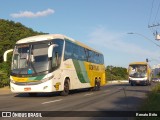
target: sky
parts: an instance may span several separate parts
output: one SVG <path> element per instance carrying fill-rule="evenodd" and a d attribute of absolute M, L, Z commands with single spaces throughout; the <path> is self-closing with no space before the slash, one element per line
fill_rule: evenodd
<path fill-rule="evenodd" d="M 79 41 L 103 53 L 105 60 L 105 66 L 111 65 L 121 67 L 127 67 L 129 63 L 139 61 L 144 61 L 148 58 L 151 66 L 160 63 L 160 47 L 157 45 L 160 45 L 160 41 L 155 40 L 155 36 L 153 34 L 156 30 L 158 34 L 160 26 L 148 28 L 148 25 L 152 26 L 160 23 L 160 0 L 45 0 L 41 1 L 35 0 L 29 0 L 25 1 L 19 0 L 2 0 L 0 6 L 0 19 L 10 20 L 21 23 L 27 27 L 31 28 L 36 31 L 41 32 L 53 34 L 63 34 L 69 37 Z M 135 34 L 127 34 L 131 32 Z"/>

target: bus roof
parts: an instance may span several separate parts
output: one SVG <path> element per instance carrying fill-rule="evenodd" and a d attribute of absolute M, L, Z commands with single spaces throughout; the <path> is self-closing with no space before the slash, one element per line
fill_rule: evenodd
<path fill-rule="evenodd" d="M 145 62 L 133 62 L 128 65 L 147 65 L 149 63 Z"/>
<path fill-rule="evenodd" d="M 96 52 L 100 53 L 102 52 L 97 52 L 99 51 L 93 49 L 86 45 L 78 41 L 73 39 L 61 34 L 43 34 L 45 35 L 41 35 L 33 36 L 21 39 L 16 42 L 16 44 L 21 44 L 25 43 L 38 42 L 43 41 L 47 40 L 45 41 L 50 40 L 57 39 L 61 39 L 65 40 L 66 39 L 74 43 L 79 45 L 80 46 L 81 46 L 90 50 L 92 50 Z"/>

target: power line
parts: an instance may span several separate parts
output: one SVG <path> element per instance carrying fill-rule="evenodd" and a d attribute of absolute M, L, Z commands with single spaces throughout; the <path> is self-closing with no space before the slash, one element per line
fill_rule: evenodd
<path fill-rule="evenodd" d="M 136 34 L 144 38 L 157 46 L 160 47 L 160 45 L 150 39 L 143 35 L 144 34 L 130 32 L 130 33 L 127 34 Z"/>
<path fill-rule="evenodd" d="M 159 12 L 160 5 L 160 1 L 158 7 L 157 11 L 154 22 L 156 22 L 157 16 Z"/>
<path fill-rule="evenodd" d="M 152 4 L 149 17 L 148 26 L 148 27 L 153 34 L 154 37 L 158 32 L 157 33 L 157 28 L 154 28 L 160 26 L 160 24 L 158 23 L 155 24 L 155 22 L 157 18 L 158 13 L 160 5 L 160 4 L 159 2 L 157 13 L 156 11 L 155 21 L 152 21 L 152 26 L 151 24 L 151 20 L 153 20 L 152 17 L 154 17 L 154 13 L 153 15 L 154 10 L 154 6 L 155 0 L 152 0 Z"/>
<path fill-rule="evenodd" d="M 150 14 L 149 18 L 148 25 L 149 26 L 152 14 L 153 8 L 153 6 L 154 0 L 152 2 L 152 4 Z"/>
<path fill-rule="evenodd" d="M 157 40 L 157 36 L 159 33 L 158 34 L 158 29 L 160 25 L 160 24 L 157 20 L 158 15 L 159 13 L 160 7 L 160 3 L 158 0 L 156 4 L 155 0 L 152 0 L 152 4 L 150 14 L 149 16 L 148 27 L 156 38 Z M 154 11 L 154 6 L 155 6 L 155 10 Z M 152 26 L 151 23 L 151 19 L 152 21 Z M 153 16 L 153 20 L 152 18 Z M 154 15 L 153 13 L 154 12 Z"/>

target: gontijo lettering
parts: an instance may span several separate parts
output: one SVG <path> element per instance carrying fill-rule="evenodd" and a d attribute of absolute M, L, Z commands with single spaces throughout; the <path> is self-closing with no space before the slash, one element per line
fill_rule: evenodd
<path fill-rule="evenodd" d="M 97 70 L 98 71 L 99 70 L 99 66 L 93 65 L 89 65 L 89 70 Z"/>

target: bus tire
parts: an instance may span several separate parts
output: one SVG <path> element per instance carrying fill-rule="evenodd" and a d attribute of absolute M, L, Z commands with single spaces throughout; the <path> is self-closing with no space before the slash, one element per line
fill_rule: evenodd
<path fill-rule="evenodd" d="M 97 81 L 96 79 L 95 84 L 94 90 L 96 91 L 99 91 L 100 89 L 100 81 Z"/>
<path fill-rule="evenodd" d="M 97 82 L 97 91 L 101 90 L 100 89 L 100 82 L 101 81 Z"/>
<path fill-rule="evenodd" d="M 30 97 L 34 97 L 37 96 L 37 93 L 28 93 Z"/>
<path fill-rule="evenodd" d="M 64 90 L 61 92 L 60 93 L 61 96 L 67 96 L 69 93 L 69 80 L 65 80 L 64 85 Z"/>

